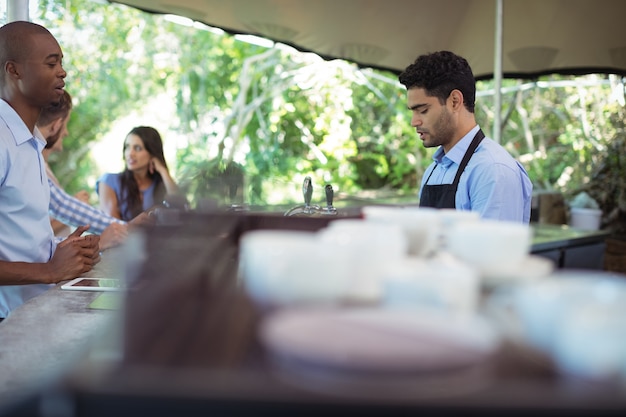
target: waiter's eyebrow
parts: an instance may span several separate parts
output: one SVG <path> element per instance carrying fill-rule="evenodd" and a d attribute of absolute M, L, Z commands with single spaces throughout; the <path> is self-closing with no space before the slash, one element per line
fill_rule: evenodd
<path fill-rule="evenodd" d="M 418 110 L 420 109 L 428 106 L 428 104 L 424 103 L 422 104 L 416 104 L 412 106 L 409 106 L 408 109 L 412 111 Z"/>

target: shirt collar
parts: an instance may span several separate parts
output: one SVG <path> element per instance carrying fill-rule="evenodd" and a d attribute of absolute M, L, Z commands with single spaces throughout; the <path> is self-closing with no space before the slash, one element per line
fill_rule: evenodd
<path fill-rule="evenodd" d="M 34 138 L 38 143 L 38 148 L 43 149 L 47 143 L 45 139 L 37 127 L 35 127 L 34 132 L 30 132 L 27 126 L 18 114 L 4 99 L 0 99 L 0 118 L 4 120 L 8 128 L 12 132 L 17 145 L 20 145 Z"/>
<path fill-rule="evenodd" d="M 480 128 L 479 125 L 477 125 L 469 131 L 463 138 L 453 146 L 447 154 L 441 145 L 433 155 L 433 160 L 440 164 L 447 166 L 453 163 L 460 164 L 474 137 Z"/>

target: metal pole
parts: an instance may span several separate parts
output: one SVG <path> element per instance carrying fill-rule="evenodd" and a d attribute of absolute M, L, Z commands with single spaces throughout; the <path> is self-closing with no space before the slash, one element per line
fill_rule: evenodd
<path fill-rule="evenodd" d="M 501 109 L 501 103 L 502 99 L 501 95 L 502 79 L 502 53 L 503 21 L 503 0 L 496 0 L 495 44 L 494 57 L 494 89 L 495 93 L 494 98 L 494 111 L 493 134 L 493 140 L 500 144 L 501 141 L 502 132 Z"/>
<path fill-rule="evenodd" d="M 29 0 L 7 0 L 7 22 L 18 21 L 29 21 Z"/>

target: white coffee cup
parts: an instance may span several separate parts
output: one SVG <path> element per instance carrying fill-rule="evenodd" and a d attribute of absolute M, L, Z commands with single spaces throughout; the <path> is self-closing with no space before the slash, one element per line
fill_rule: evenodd
<path fill-rule="evenodd" d="M 626 275 L 590 270 L 558 270 L 545 279 L 516 287 L 509 294 L 500 296 L 499 304 L 508 301 L 509 308 L 500 311 L 512 311 L 519 322 L 519 335 L 522 341 L 552 357 L 559 371 L 565 374 L 596 379 L 601 378 L 626 377 L 626 325 L 624 319 L 626 315 Z"/>
<path fill-rule="evenodd" d="M 450 257 L 443 256 L 429 259 L 411 257 L 388 266 L 384 276 L 384 289 L 383 304 L 387 307 L 413 308 L 424 307 L 440 309 L 452 314 L 464 315 L 468 314 L 472 315 L 476 313 L 480 293 L 479 278 L 476 270 Z"/>
<path fill-rule="evenodd" d="M 414 206 L 409 207 L 395 206 L 366 206 L 362 208 L 363 217 L 367 221 L 396 224 L 400 226 L 406 235 L 408 240 L 408 256 L 425 257 L 430 256 L 437 250 L 440 230 L 440 219 L 438 210 L 431 208 L 426 208 Z"/>
<path fill-rule="evenodd" d="M 480 214 L 474 211 L 460 210 L 447 208 L 445 209 L 440 209 L 438 213 L 440 218 L 440 229 L 439 234 L 438 251 L 443 251 L 447 249 L 447 244 L 449 237 L 450 230 L 456 225 L 465 222 L 473 222 L 480 221 Z"/>
<path fill-rule="evenodd" d="M 329 223 L 328 227 L 318 231 L 319 240 L 324 249 L 333 255 L 335 260 L 342 270 L 348 270 L 345 278 L 348 282 L 346 297 L 355 301 L 377 301 L 381 294 L 381 277 L 388 266 L 406 257 L 408 244 L 405 234 L 398 225 L 367 222 L 361 219 L 338 219 Z"/>
<path fill-rule="evenodd" d="M 446 245 L 447 251 L 460 260 L 479 269 L 479 271 L 501 271 L 506 272 L 519 266 L 529 254 L 532 242 L 532 230 L 529 225 L 515 222 L 482 219 L 478 221 L 466 221 L 453 224 L 448 231 Z"/>
<path fill-rule="evenodd" d="M 239 275 L 252 299 L 263 305 L 284 305 L 298 303 L 335 303 L 344 296 L 349 275 L 348 265 L 336 251 L 329 250 L 319 241 L 317 233 L 313 232 L 286 230 L 255 230 L 245 233 L 240 240 L 239 263 Z"/>

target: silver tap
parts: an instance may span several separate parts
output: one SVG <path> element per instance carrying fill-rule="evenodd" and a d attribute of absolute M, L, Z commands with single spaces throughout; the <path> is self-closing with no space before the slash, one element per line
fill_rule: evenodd
<path fill-rule="evenodd" d="M 300 205 L 292 208 L 285 212 L 283 216 L 306 215 L 313 215 L 317 214 L 324 215 L 337 215 L 337 211 L 333 204 L 334 191 L 330 184 L 326 184 L 325 188 L 326 200 L 326 207 L 321 207 L 317 205 L 311 205 L 311 201 L 313 192 L 313 187 L 311 177 L 307 176 L 304 180 L 302 188 L 304 200 L 304 205 Z"/>
<path fill-rule="evenodd" d="M 325 188 L 326 200 L 326 207 L 322 208 L 321 210 L 321 214 L 326 215 L 337 215 L 337 211 L 333 204 L 334 192 L 331 184 L 326 184 Z"/>

